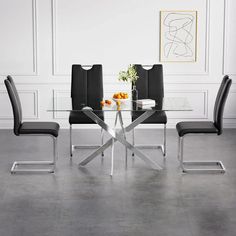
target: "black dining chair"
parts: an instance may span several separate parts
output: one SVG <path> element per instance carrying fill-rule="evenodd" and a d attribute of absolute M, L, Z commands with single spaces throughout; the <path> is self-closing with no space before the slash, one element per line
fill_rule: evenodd
<path fill-rule="evenodd" d="M 22 111 L 20 99 L 16 88 L 13 80 L 11 76 L 7 76 L 4 82 L 9 96 L 13 111 L 14 121 L 14 127 L 13 131 L 16 136 L 50 136 L 53 140 L 53 154 L 54 156 L 52 161 L 15 161 L 12 166 L 11 173 L 22 172 L 47 172 L 52 173 L 55 171 L 56 161 L 58 157 L 57 144 L 57 139 L 59 131 L 59 124 L 55 122 L 22 122 Z M 35 166 L 40 167 L 45 166 L 48 168 L 22 168 L 20 166 L 25 166 L 31 167 Z"/>
<path fill-rule="evenodd" d="M 226 74 L 223 79 L 217 94 L 214 107 L 213 115 L 214 121 L 185 121 L 177 123 L 176 128 L 179 136 L 178 141 L 178 159 L 183 172 L 199 172 L 220 173 L 225 173 L 225 168 L 222 161 L 183 161 L 183 150 L 184 138 L 186 135 L 209 134 L 214 134 L 221 135 L 223 131 L 223 114 L 226 101 L 232 81 Z M 190 168 L 186 166 L 206 166 L 204 167 L 211 166 L 215 166 L 212 168 Z"/>
<path fill-rule="evenodd" d="M 99 145 L 72 145 L 72 124 L 95 124 L 95 122 L 82 112 L 78 112 L 83 106 L 87 106 L 92 108 L 95 110 L 99 110 L 101 107 L 100 103 L 103 99 L 103 80 L 102 65 L 98 64 L 91 66 L 83 66 L 79 64 L 72 65 L 71 84 L 71 88 L 72 110 L 69 115 L 70 133 L 70 155 L 72 158 L 74 149 L 93 148 L 97 148 L 101 146 Z M 95 111 L 95 114 L 99 116 L 104 121 L 104 115 L 102 111 Z M 101 145 L 103 144 L 103 129 L 101 129 Z M 89 69 L 85 69 L 82 67 L 89 67 Z"/>
<path fill-rule="evenodd" d="M 143 66 L 139 64 L 135 64 L 136 71 L 138 76 L 139 76 L 138 80 L 136 82 L 136 88 L 138 92 L 138 99 L 151 99 L 155 100 L 157 105 L 161 105 L 163 100 L 164 95 L 163 74 L 163 66 L 160 64 L 154 64 L 151 69 L 146 70 L 148 69 L 143 68 Z M 134 146 L 141 148 L 161 148 L 164 157 L 165 155 L 166 157 L 166 131 L 167 117 L 165 112 L 164 111 L 160 111 L 155 113 L 150 117 L 141 123 L 144 124 L 163 124 L 164 126 L 164 137 L 163 144 L 159 145 L 158 144 L 154 145 L 135 145 L 135 132 L 133 129 L 132 136 L 132 140 Z M 132 114 L 132 121 L 133 121 L 139 117 L 142 113 L 142 112 L 133 111 Z"/>

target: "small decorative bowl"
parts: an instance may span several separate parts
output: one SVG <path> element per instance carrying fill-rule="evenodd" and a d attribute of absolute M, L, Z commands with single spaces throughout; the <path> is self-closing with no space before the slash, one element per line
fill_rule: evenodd
<path fill-rule="evenodd" d="M 119 99 L 113 98 L 112 97 L 113 101 L 118 102 L 119 100 L 122 104 L 123 103 L 127 101 L 129 101 L 129 98 L 125 99 Z"/>

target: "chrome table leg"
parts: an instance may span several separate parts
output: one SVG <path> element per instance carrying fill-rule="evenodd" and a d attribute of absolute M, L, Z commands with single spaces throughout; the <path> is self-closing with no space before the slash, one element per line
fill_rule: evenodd
<path fill-rule="evenodd" d="M 114 138 L 112 138 L 111 149 L 111 171 L 110 176 L 112 177 L 113 176 L 114 164 L 114 142 L 115 144 Z M 114 125 L 114 130 L 116 127 L 117 123 L 118 113 L 116 113 L 116 115 Z"/>
<path fill-rule="evenodd" d="M 111 171 L 110 176 L 113 176 L 114 162 L 114 139 L 112 139 L 111 150 Z"/>
<path fill-rule="evenodd" d="M 120 124 L 121 126 L 124 139 L 126 140 L 126 137 L 124 125 L 121 112 L 122 111 L 118 111 L 119 121 L 120 119 Z M 125 149 L 125 158 L 126 168 L 127 166 L 127 146 Z"/>
<path fill-rule="evenodd" d="M 100 126 L 112 136 L 112 138 L 107 141 L 104 145 L 99 148 L 93 153 L 79 163 L 79 165 L 83 166 L 90 162 L 92 160 L 103 151 L 109 147 L 113 143 L 112 139 L 115 139 L 114 142 L 118 141 L 124 145 L 125 147 L 129 149 L 150 166 L 155 169 L 161 170 L 162 168 L 157 164 L 150 159 L 140 151 L 131 144 L 125 140 L 122 133 L 131 131 L 133 129 L 143 121 L 156 112 L 152 110 L 149 110 L 144 113 L 129 125 L 122 131 L 116 132 L 111 128 L 102 120 L 95 114 L 94 113 L 92 109 L 84 109 L 83 112 Z"/>
<path fill-rule="evenodd" d="M 103 145 L 104 141 L 104 132 L 102 128 L 101 129 L 101 147 Z M 101 155 L 102 157 L 103 159 L 104 153 L 103 151 Z"/>

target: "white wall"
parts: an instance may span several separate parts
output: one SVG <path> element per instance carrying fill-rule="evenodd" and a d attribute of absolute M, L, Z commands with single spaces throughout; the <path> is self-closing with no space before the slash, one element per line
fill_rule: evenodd
<path fill-rule="evenodd" d="M 235 18 L 236 2 L 232 0 L 220 0 L 216 1 L 210 0 L 168 0 L 164 1 L 158 0 L 101 0 L 97 1 L 87 0 L 0 0 L 0 74 L 1 78 L 0 89 L 0 128 L 12 128 L 12 113 L 3 81 L 7 74 L 11 74 L 14 78 L 22 101 L 24 119 L 31 120 L 56 120 L 64 127 L 68 127 L 68 115 L 63 113 L 53 114 L 46 111 L 54 106 L 59 107 L 62 101 L 67 105 L 70 97 L 70 75 L 72 63 L 83 64 L 90 64 L 99 63 L 103 64 L 105 98 L 109 98 L 116 91 L 129 91 L 129 86 L 117 81 L 118 71 L 126 68 L 128 64 L 132 63 L 150 64 L 159 63 L 159 28 L 160 10 L 198 10 L 197 63 L 164 63 L 165 96 L 187 96 L 193 108 L 193 112 L 173 112 L 168 114 L 169 120 L 169 127 L 173 127 L 178 120 L 189 120 L 194 119 L 211 120 L 214 102 L 217 90 L 224 74 L 228 74 L 233 78 L 233 83 L 225 111 L 225 127 L 236 127 L 236 89 L 235 82 L 236 70 L 234 64 L 236 60 L 236 48 L 235 41 L 236 35 Z M 125 114 L 126 122 L 130 121 L 127 114 Z M 106 117 L 111 120 L 111 114 Z"/>

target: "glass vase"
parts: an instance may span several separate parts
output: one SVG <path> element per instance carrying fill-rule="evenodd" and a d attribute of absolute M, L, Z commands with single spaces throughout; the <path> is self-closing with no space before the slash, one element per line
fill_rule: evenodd
<path fill-rule="evenodd" d="M 138 100 L 138 90 L 137 90 L 135 85 L 133 85 L 132 90 L 132 100 L 134 101 Z"/>

